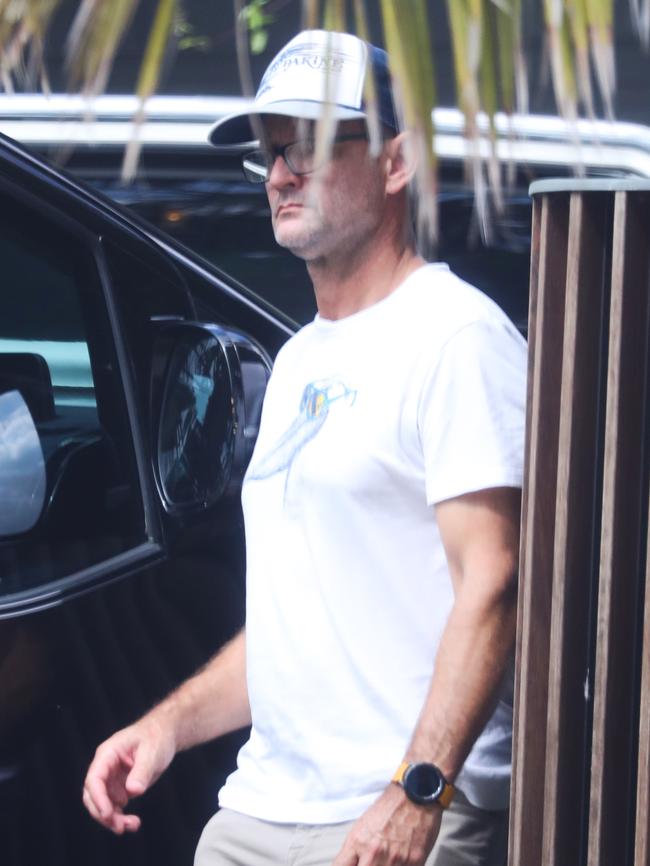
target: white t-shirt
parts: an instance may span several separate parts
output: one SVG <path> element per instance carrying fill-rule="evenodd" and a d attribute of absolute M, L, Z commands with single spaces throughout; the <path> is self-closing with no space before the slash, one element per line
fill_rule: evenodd
<path fill-rule="evenodd" d="M 432 505 L 467 492 L 498 486 L 521 486 L 524 432 L 526 349 L 524 340 L 492 300 L 453 275 L 445 265 L 428 265 L 416 271 L 384 301 L 339 321 L 316 318 L 285 345 L 278 356 L 266 393 L 260 433 L 243 488 L 247 549 L 247 674 L 253 724 L 250 740 L 241 748 L 237 768 L 220 792 L 220 805 L 263 819 L 280 822 L 331 823 L 357 818 L 384 790 L 404 754 L 428 690 L 438 644 L 453 602 L 452 584 Z M 493 809 L 508 806 L 512 717 L 512 679 L 456 781 L 474 804 Z"/>

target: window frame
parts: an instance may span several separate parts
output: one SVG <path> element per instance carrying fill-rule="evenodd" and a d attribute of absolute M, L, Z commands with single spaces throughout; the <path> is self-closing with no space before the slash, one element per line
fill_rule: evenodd
<path fill-rule="evenodd" d="M 0 597 L 0 619 L 50 607 L 71 596 L 81 594 L 101 584 L 111 582 L 135 570 L 165 558 L 165 548 L 160 508 L 145 445 L 146 438 L 129 360 L 129 350 L 122 332 L 118 304 L 114 296 L 110 272 L 102 243 L 104 230 L 113 229 L 111 233 L 132 234 L 127 227 L 116 225 L 116 221 L 92 203 L 75 198 L 74 202 L 80 210 L 88 215 L 92 229 L 51 201 L 51 186 L 46 179 L 38 177 L 45 195 L 39 196 L 34 191 L 32 182 L 28 190 L 15 181 L 15 175 L 21 173 L 21 167 L 0 152 L 0 191 L 68 233 L 76 243 L 83 244 L 93 261 L 115 353 L 117 370 L 123 393 L 127 425 L 129 430 L 143 515 L 145 540 L 132 548 L 49 582 Z M 137 236 L 138 243 L 150 244 L 145 237 Z"/>

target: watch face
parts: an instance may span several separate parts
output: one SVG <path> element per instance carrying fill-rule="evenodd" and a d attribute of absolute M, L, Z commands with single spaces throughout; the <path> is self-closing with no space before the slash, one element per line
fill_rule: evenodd
<path fill-rule="evenodd" d="M 418 804 L 428 804 L 436 801 L 444 789 L 444 780 L 442 774 L 435 765 L 427 763 L 420 763 L 411 765 L 404 777 L 404 788 L 409 798 Z"/>

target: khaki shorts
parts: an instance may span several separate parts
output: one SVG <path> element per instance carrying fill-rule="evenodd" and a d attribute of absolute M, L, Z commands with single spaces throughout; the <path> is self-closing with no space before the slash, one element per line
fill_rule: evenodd
<path fill-rule="evenodd" d="M 194 866 L 329 866 L 340 850 L 354 821 L 325 825 L 285 824 L 267 822 L 222 808 L 206 825 L 197 847 Z M 458 790 L 451 806 L 444 814 L 439 836 L 425 866 L 505 866 L 507 857 L 508 810 L 488 811 L 472 806 Z"/>

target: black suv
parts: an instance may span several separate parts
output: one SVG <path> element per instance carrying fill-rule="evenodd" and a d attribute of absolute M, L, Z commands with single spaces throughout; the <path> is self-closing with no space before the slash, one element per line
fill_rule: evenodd
<path fill-rule="evenodd" d="M 188 258 L 174 244 L 0 137 L 0 259 L 3 273 L 0 297 L 0 860 L 4 866 L 70 866 L 190 864 L 199 831 L 216 806 L 216 791 L 234 763 L 239 736 L 184 754 L 139 805 L 144 827 L 134 837 L 118 839 L 92 823 L 80 804 L 83 775 L 99 741 L 137 716 L 210 657 L 243 624 L 244 562 L 239 483 L 255 439 L 262 397 L 273 357 L 292 329 L 238 286 Z"/>

